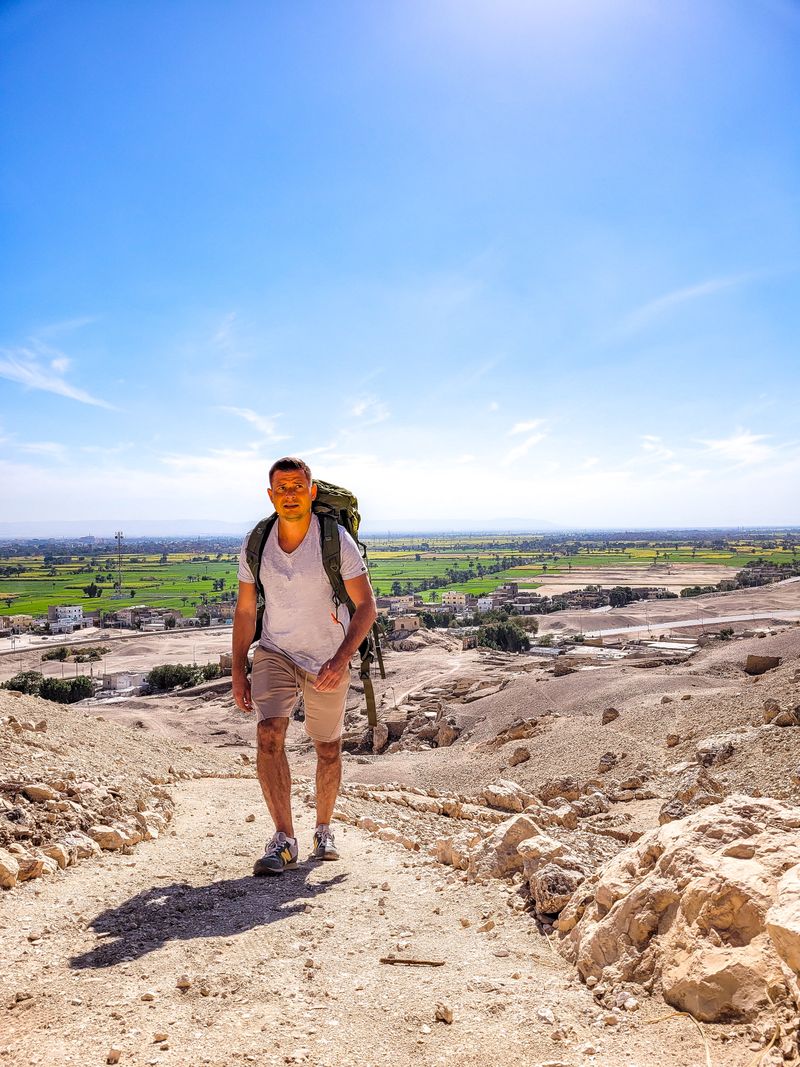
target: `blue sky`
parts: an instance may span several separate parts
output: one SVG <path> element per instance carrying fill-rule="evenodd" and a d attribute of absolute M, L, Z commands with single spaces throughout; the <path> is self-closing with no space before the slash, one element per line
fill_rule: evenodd
<path fill-rule="evenodd" d="M 32 1 L 4 4 L 0 16 L 0 242 L 0 520 L 174 519 L 247 522 L 264 511 L 265 470 L 278 454 L 300 453 L 319 476 L 354 488 L 369 526 L 494 526 L 511 519 L 577 526 L 800 524 L 800 126 L 800 7 L 782 0 L 650 3 L 645 0 L 384 0 L 374 3 Z"/>

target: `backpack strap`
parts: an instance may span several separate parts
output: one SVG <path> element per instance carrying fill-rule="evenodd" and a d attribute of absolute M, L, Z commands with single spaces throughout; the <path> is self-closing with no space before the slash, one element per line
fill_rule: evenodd
<path fill-rule="evenodd" d="M 333 598 L 336 609 L 341 604 L 345 604 L 352 618 L 356 608 L 347 592 L 341 573 L 341 545 L 338 524 L 334 516 L 320 513 L 318 517 L 321 533 L 322 562 L 333 591 Z M 375 655 L 372 631 L 364 639 L 358 649 L 361 660 L 359 676 L 363 686 L 369 725 L 374 728 L 377 724 L 377 711 L 374 690 L 370 675 L 370 667 Z"/>
<path fill-rule="evenodd" d="M 255 630 L 253 641 L 257 642 L 260 638 L 263 624 L 263 618 L 265 603 L 264 591 L 260 576 L 261 562 L 268 537 L 278 518 L 277 513 L 273 514 L 259 521 L 249 534 L 245 554 L 247 563 L 255 580 L 257 596 L 257 613 Z"/>

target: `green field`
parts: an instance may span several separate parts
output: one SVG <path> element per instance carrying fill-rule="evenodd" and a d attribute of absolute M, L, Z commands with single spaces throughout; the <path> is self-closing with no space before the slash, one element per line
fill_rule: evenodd
<path fill-rule="evenodd" d="M 529 535 L 495 537 L 485 536 L 368 539 L 371 580 L 377 594 L 418 591 L 427 599 L 439 599 L 445 589 L 485 595 L 506 581 L 516 581 L 530 589 L 538 587 L 542 575 L 566 574 L 579 568 L 681 563 L 714 564 L 737 570 L 756 559 L 771 563 L 790 563 L 797 558 L 797 549 L 791 540 L 769 537 L 712 544 L 674 540 L 609 541 L 572 538 L 555 541 Z M 207 555 L 171 552 L 159 555 L 124 552 L 122 560 L 122 600 L 112 596 L 117 575 L 117 555 L 112 551 L 91 556 L 52 552 L 50 556 L 5 554 L 0 560 L 0 614 L 45 614 L 49 605 L 81 603 L 86 611 L 111 611 L 122 606 L 145 603 L 155 607 L 169 607 L 191 616 L 199 604 L 231 599 L 237 588 L 237 550 L 232 549 Z M 91 598 L 83 590 L 94 582 L 102 594 Z"/>

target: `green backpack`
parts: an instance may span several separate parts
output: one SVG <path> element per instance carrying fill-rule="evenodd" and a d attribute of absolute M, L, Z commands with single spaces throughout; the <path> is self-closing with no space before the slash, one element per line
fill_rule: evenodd
<path fill-rule="evenodd" d="M 321 539 L 322 562 L 333 591 L 333 601 L 336 608 L 341 604 L 346 604 L 352 618 L 355 608 L 349 597 L 341 573 L 341 549 L 338 526 L 343 526 L 356 542 L 365 560 L 367 556 L 365 546 L 358 539 L 360 520 L 357 498 L 348 490 L 316 479 L 317 495 L 311 508 L 319 520 Z M 262 631 L 265 600 L 260 575 L 261 558 L 268 538 L 278 516 L 274 513 L 259 522 L 249 534 L 246 549 L 247 563 L 255 579 L 257 592 L 257 617 L 254 641 L 258 641 Z M 368 720 L 371 727 L 377 726 L 376 702 L 370 672 L 371 663 L 377 658 L 381 677 L 385 679 L 385 671 L 381 652 L 377 625 L 373 625 L 371 632 L 365 637 L 358 650 L 361 658 L 360 677 L 364 689 Z"/>

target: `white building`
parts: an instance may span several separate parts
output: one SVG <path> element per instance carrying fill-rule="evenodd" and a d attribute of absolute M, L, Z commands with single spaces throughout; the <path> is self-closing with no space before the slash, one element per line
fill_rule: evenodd
<path fill-rule="evenodd" d="M 494 606 L 494 600 L 490 595 L 485 597 L 480 597 L 477 599 L 476 610 L 480 613 L 491 611 Z"/>
<path fill-rule="evenodd" d="M 50 633 L 70 633 L 82 627 L 84 623 L 83 607 L 79 605 L 49 605 L 48 610 L 48 621 Z"/>

